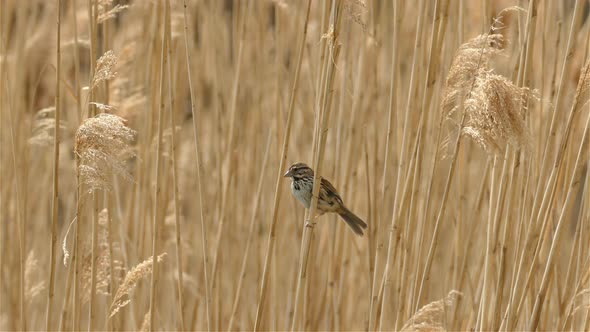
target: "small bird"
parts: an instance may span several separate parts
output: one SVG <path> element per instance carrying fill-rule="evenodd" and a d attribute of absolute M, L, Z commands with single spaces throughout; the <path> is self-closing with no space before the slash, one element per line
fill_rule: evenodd
<path fill-rule="evenodd" d="M 337 212 L 353 231 L 359 236 L 363 236 L 363 230 L 367 228 L 367 224 L 346 207 L 337 191 L 334 187 L 328 180 L 321 178 L 321 187 L 319 193 L 317 208 L 319 215 L 329 212 Z M 310 209 L 312 195 L 314 172 L 311 168 L 304 163 L 294 163 L 283 176 L 292 178 L 291 188 L 293 194 L 306 208 Z"/>

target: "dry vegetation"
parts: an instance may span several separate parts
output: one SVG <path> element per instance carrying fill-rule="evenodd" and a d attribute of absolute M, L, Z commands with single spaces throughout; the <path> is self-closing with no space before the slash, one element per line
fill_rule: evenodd
<path fill-rule="evenodd" d="M 0 19 L 0 330 L 405 330 L 590 330 L 590 193 L 589 160 L 590 82 L 588 1 L 427 0 L 407 1 L 340 0 L 313 1 L 303 0 L 136 0 L 1 0 Z M 370 225 L 365 237 L 356 237 L 337 216 L 325 215 L 304 227 L 316 204 L 307 211 L 290 196 L 289 182 L 281 176 L 296 161 L 304 161 L 336 185 L 348 206 Z"/>

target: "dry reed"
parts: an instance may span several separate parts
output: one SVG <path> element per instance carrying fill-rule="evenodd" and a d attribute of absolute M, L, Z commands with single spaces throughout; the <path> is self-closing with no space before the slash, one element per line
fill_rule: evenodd
<path fill-rule="evenodd" d="M 227 1 L 3 0 L 0 9 L 0 295 L 0 330 L 438 330 L 588 330 L 590 326 L 590 250 L 590 177 L 588 171 L 590 64 L 590 28 L 585 1 L 526 1 L 526 10 L 510 7 L 524 3 L 516 0 L 460 1 L 443 0 L 395 1 L 336 0 L 318 1 Z M 288 164 L 300 161 L 313 165 L 317 175 L 330 178 L 349 207 L 370 225 L 365 238 L 356 238 L 335 215 L 315 218 L 292 198 L 283 175 Z M 162 265 L 163 252 L 175 254 Z"/>

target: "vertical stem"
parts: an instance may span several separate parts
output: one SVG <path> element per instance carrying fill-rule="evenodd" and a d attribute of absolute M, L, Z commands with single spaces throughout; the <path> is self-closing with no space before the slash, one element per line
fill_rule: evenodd
<path fill-rule="evenodd" d="M 79 259 L 80 247 L 80 232 L 82 208 L 82 186 L 80 172 L 79 168 L 80 164 L 80 160 L 79 156 L 76 156 L 77 197 L 76 214 L 76 218 L 74 246 L 71 263 L 71 269 L 74 269 L 74 288 L 72 306 L 73 304 L 73 311 L 72 309 L 73 317 L 72 330 L 80 331 L 80 285 L 79 281 L 80 269 Z"/>
<path fill-rule="evenodd" d="M 393 1 L 393 26 L 392 47 L 389 96 L 388 113 L 387 133 L 386 138 L 384 163 L 381 188 L 381 211 L 378 218 L 383 218 L 383 212 L 385 209 L 385 198 L 388 175 L 389 157 L 390 151 L 394 149 L 396 145 L 395 140 L 395 134 L 392 141 L 392 134 L 394 130 L 393 121 L 397 83 L 396 78 L 396 68 L 398 53 L 398 49 L 399 21 L 398 17 L 399 13 L 399 1 Z M 377 297 L 378 260 L 381 246 L 377 246 L 373 265 L 375 266 L 372 277 L 372 282 L 368 323 L 368 330 L 372 331 L 375 324 L 373 319 Z"/>
<path fill-rule="evenodd" d="M 207 330 L 211 331 L 211 324 L 210 307 L 211 299 L 208 274 L 208 258 L 207 249 L 208 251 L 206 225 L 204 220 L 203 211 L 202 186 L 200 173 L 201 169 L 200 152 L 198 124 L 198 116 L 195 104 L 195 97 L 191 73 L 191 62 L 188 38 L 188 32 L 187 5 L 186 0 L 183 0 L 184 35 L 185 49 L 185 54 L 187 66 L 187 72 L 190 94 L 191 109 L 196 159 L 197 166 L 196 169 L 197 186 L 198 190 L 199 216 L 201 228 L 201 237 L 203 261 L 203 266 L 205 297 Z"/>
<path fill-rule="evenodd" d="M 25 259 L 24 255 L 25 247 L 25 236 L 24 231 L 25 219 L 23 209 L 24 208 L 21 204 L 21 199 L 22 195 L 19 180 L 17 162 L 17 153 L 18 149 L 16 140 L 15 123 L 12 112 L 13 112 L 13 105 L 10 96 L 11 96 L 10 85 L 6 85 L 7 95 L 7 103 L 9 106 L 7 110 L 10 130 L 9 134 L 10 138 L 11 154 L 12 164 L 14 171 L 14 181 L 16 201 L 16 224 L 18 241 L 19 279 L 19 287 L 18 291 L 19 305 L 19 321 L 21 330 L 26 330 L 26 319 L 25 321 L 26 311 L 24 289 Z M 0 43 L 2 43 L 2 49 L 6 49 L 6 45 L 3 37 Z M 2 71 L 3 76 L 7 74 L 7 71 Z M 2 81 L 3 77 L 0 77 L 0 81 Z"/>
<path fill-rule="evenodd" d="M 90 70 L 89 77 L 93 79 L 95 72 L 96 53 L 97 41 L 94 18 L 94 3 L 99 0 L 88 0 L 88 17 L 90 37 L 90 46 L 89 50 L 90 64 Z M 87 116 L 90 117 L 94 116 L 93 105 L 89 103 L 88 108 L 88 112 Z M 88 92 L 87 100 L 93 100 L 93 89 L 90 89 Z"/>
<path fill-rule="evenodd" d="M 114 241 L 112 221 L 114 208 L 113 197 L 109 192 L 105 192 L 105 198 L 107 206 L 106 212 L 107 214 L 107 225 L 109 260 L 109 286 L 111 290 L 117 289 L 115 274 L 114 262 L 113 255 L 113 245 Z M 106 322 L 105 325 L 107 330 L 113 330 L 117 328 L 117 324 L 113 319 L 109 319 L 110 316 L 108 310 L 106 310 L 105 315 Z M 107 303 L 113 303 L 114 292 L 110 291 L 108 296 Z"/>
<path fill-rule="evenodd" d="M 313 234 L 314 226 L 313 222 L 316 213 L 321 182 L 321 169 L 323 158 L 323 152 L 325 145 L 327 133 L 327 122 L 331 106 L 332 94 L 332 89 L 339 52 L 339 45 L 337 44 L 341 14 L 341 2 L 337 0 L 332 3 L 331 20 L 331 35 L 328 41 L 329 45 L 329 49 L 328 56 L 323 64 L 327 74 L 325 82 L 320 95 L 322 102 L 316 113 L 316 119 L 321 119 L 321 123 L 316 126 L 315 141 L 318 143 L 317 152 L 314 145 L 315 158 L 314 167 L 315 168 L 311 205 L 307 213 L 302 241 L 297 288 L 295 293 L 294 310 L 291 328 L 293 332 L 297 327 L 300 297 L 306 287 L 307 275 L 307 266 L 310 249 L 313 238 Z"/>
<path fill-rule="evenodd" d="M 556 228 L 554 232 L 548 257 L 547 258 L 543 275 L 539 291 L 537 292 L 533 310 L 530 317 L 527 328 L 530 330 L 537 330 L 541 311 L 550 279 L 550 274 L 557 247 L 563 227 L 565 216 L 573 195 L 575 187 L 580 186 L 580 168 L 584 161 L 584 153 L 588 146 L 588 134 L 590 122 L 590 115 L 588 115 L 586 123 L 584 133 L 580 146 L 573 172 L 568 189 L 566 198 L 561 211 Z"/>
<path fill-rule="evenodd" d="M 4 250 L 4 240 L 5 236 L 4 225 L 3 223 L 0 227 L 0 285 L 4 284 L 4 274 L 1 267 L 5 266 L 5 258 L 6 250 Z M 4 24 L 4 14 L 6 10 L 4 6 L 0 6 L 0 55 L 4 56 L 4 40 L 3 31 L 5 31 Z M 0 61 L 0 99 L 3 99 L 4 93 L 4 88 L 3 84 L 4 80 L 4 61 Z M 0 210 L 4 210 L 3 203 L 3 189 L 5 181 L 1 170 L 0 171 Z M 6 311 L 2 311 L 3 307 L 2 303 L 0 301 L 0 311 L 4 312 Z M 2 122 L 2 112 L 0 112 L 0 122 Z"/>
<path fill-rule="evenodd" d="M 55 122 L 54 141 L 53 185 L 52 208 L 51 236 L 50 253 L 50 271 L 49 275 L 47 301 L 45 330 L 51 331 L 51 320 L 53 312 L 53 302 L 55 282 L 55 270 L 57 234 L 58 203 L 59 173 L 59 163 L 60 119 L 60 83 L 61 61 L 61 0 L 57 0 L 57 15 L 56 26 L 57 30 L 56 53 L 56 85 L 55 108 L 55 114 L 54 118 Z"/>
<path fill-rule="evenodd" d="M 80 300 L 80 281 L 79 277 L 80 273 L 80 232 L 81 220 L 80 215 L 82 207 L 82 195 L 79 171 L 77 163 L 77 181 L 78 187 L 76 227 L 74 248 L 76 248 L 72 261 L 75 270 L 74 277 L 74 291 L 73 308 L 74 306 L 73 324 L 72 328 L 75 330 L 80 330 L 80 313 L 81 309 Z M 88 0 L 88 20 L 90 36 L 90 45 L 89 54 L 90 62 L 89 71 L 90 69 L 89 77 L 92 79 L 95 73 L 96 59 L 96 49 L 97 45 L 95 23 L 96 0 Z M 92 325 L 93 295 L 93 287 L 91 287 L 90 298 L 91 303 L 89 312 L 90 318 L 89 325 L 89 329 L 92 329 Z M 95 240 L 95 225 L 93 221 L 92 229 L 93 233 L 92 237 L 93 243 L 93 259 L 95 252 L 94 248 Z M 88 117 L 94 116 L 93 108 L 92 104 L 88 104 Z M 87 100 L 93 100 L 93 89 L 89 89 L 88 93 Z M 94 265 L 91 273 L 95 273 Z M 80 162 L 78 156 L 76 161 Z"/>
<path fill-rule="evenodd" d="M 89 310 L 88 331 L 94 331 L 94 324 L 96 313 L 95 314 L 96 308 L 96 281 L 98 249 L 98 195 L 95 190 L 92 194 L 93 209 L 92 218 L 92 249 L 91 258 L 92 256 L 91 271 L 90 301 Z"/>
<path fill-rule="evenodd" d="M 158 242 L 159 230 L 160 202 L 159 198 L 161 189 L 161 185 L 160 181 L 161 175 L 161 159 L 162 149 L 164 98 L 164 72 L 168 60 L 166 51 L 168 35 L 167 34 L 169 18 L 170 4 L 169 0 L 165 2 L 164 21 L 164 31 L 162 41 L 162 47 L 160 67 L 160 71 L 158 117 L 158 125 L 156 161 L 156 173 L 154 199 L 154 207 L 152 229 L 152 269 L 150 295 L 150 309 L 149 313 L 150 325 L 150 331 L 156 330 L 155 320 L 156 304 L 156 293 L 158 278 L 158 267 L 157 260 L 159 244 Z"/>
<path fill-rule="evenodd" d="M 282 193 L 281 186 L 284 179 L 283 174 L 284 166 L 288 151 L 292 119 L 297 92 L 301 66 L 306 38 L 311 4 L 311 0 L 307 1 L 305 21 L 303 23 L 303 31 L 300 42 L 298 52 L 297 61 L 289 103 L 282 149 L 275 188 L 275 194 L 272 211 L 272 217 L 269 230 L 269 237 L 266 252 L 262 277 L 260 288 L 260 295 L 257 308 L 254 330 L 258 331 L 261 326 L 262 317 L 267 291 L 268 277 L 270 270 L 270 264 L 274 248 L 276 237 L 276 223 L 278 215 L 278 208 Z"/>
<path fill-rule="evenodd" d="M 218 269 L 218 260 L 225 222 L 226 216 L 226 208 L 229 191 L 230 186 L 234 171 L 234 158 L 232 158 L 234 151 L 236 126 L 237 102 L 240 83 L 241 71 L 243 60 L 243 51 L 246 32 L 246 22 L 250 17 L 251 9 L 255 5 L 250 1 L 246 1 L 246 8 L 242 20 L 238 50 L 237 61 L 232 88 L 232 93 L 230 101 L 230 127 L 228 133 L 228 143 L 225 158 L 227 166 L 226 180 L 223 187 L 221 212 L 218 229 L 215 238 L 216 240 L 214 245 L 211 278 L 212 283 L 211 287 L 215 290 L 216 286 L 216 276 Z"/>
<path fill-rule="evenodd" d="M 561 77 L 555 101 L 553 104 L 556 109 L 560 106 L 567 73 L 567 68 L 573 57 L 573 53 L 575 49 L 576 37 L 574 34 L 578 21 L 581 16 L 583 0 L 577 0 L 575 5 L 569 32 L 569 35 L 561 70 Z M 548 155 L 551 144 L 555 140 L 551 139 L 557 135 L 556 121 L 557 115 L 563 113 L 561 112 L 554 111 L 550 123 L 546 141 L 541 160 L 542 166 L 539 175 L 542 178 L 546 172 L 549 161 Z M 538 207 L 539 199 L 545 197 L 544 193 L 542 196 L 543 189 L 548 187 L 542 185 L 544 181 L 538 181 L 533 201 L 532 216 L 538 218 L 542 209 Z"/>
<path fill-rule="evenodd" d="M 496 171 L 498 160 L 497 156 L 493 156 L 491 175 L 490 193 L 488 208 L 488 212 L 486 236 L 486 240 L 484 262 L 484 267 L 482 288 L 482 292 L 480 298 L 480 308 L 478 316 L 479 325 L 477 328 L 480 330 L 486 330 L 486 305 L 488 293 L 488 283 L 492 283 L 488 281 L 490 270 L 490 259 L 493 234 L 493 210 L 494 206 L 493 202 L 495 193 L 498 189 L 496 185 Z"/>
<path fill-rule="evenodd" d="M 168 76 L 168 105 L 170 113 L 169 119 L 170 123 L 171 137 L 170 141 L 171 147 L 172 171 L 173 187 L 175 234 L 176 259 L 177 263 L 177 271 L 178 311 L 180 322 L 181 330 L 185 332 L 184 310 L 183 291 L 184 293 L 183 280 L 183 261 L 181 234 L 180 215 L 178 180 L 178 174 L 176 136 L 175 103 L 174 96 L 172 92 L 173 88 L 171 61 L 168 61 L 167 66 Z M 167 44 L 168 58 L 172 60 L 172 49 L 170 44 L 171 36 L 171 29 L 167 25 Z M 167 24 L 171 24 L 168 20 Z"/>
<path fill-rule="evenodd" d="M 418 16 L 416 22 L 417 29 L 415 37 L 413 50 L 414 54 L 410 74 L 409 86 L 404 114 L 401 148 L 397 170 L 396 182 L 396 186 L 392 211 L 392 217 L 388 231 L 389 235 L 388 242 L 387 258 L 383 277 L 385 277 L 383 295 L 384 301 L 381 303 L 385 303 L 386 295 L 389 290 L 390 281 L 391 276 L 389 270 L 391 264 L 392 254 L 393 238 L 396 233 L 397 221 L 397 206 L 402 204 L 400 202 L 400 190 L 402 186 L 402 177 L 406 169 L 407 161 L 405 157 L 409 146 L 408 142 L 410 133 L 410 116 L 412 105 L 413 96 L 417 84 L 416 79 L 418 67 L 418 63 L 421 56 L 422 42 L 422 31 L 425 20 L 425 9 L 426 2 L 422 0 L 419 3 Z M 381 317 L 380 324 L 382 323 L 383 315 Z"/>
<path fill-rule="evenodd" d="M 252 240 L 256 218 L 259 208 L 264 179 L 264 175 L 266 172 L 266 167 L 271 143 L 272 131 L 269 131 L 267 142 L 262 165 L 260 169 L 260 176 L 255 197 L 254 204 L 247 237 L 246 244 L 242 260 L 242 264 L 238 278 L 238 283 L 234 300 L 227 330 L 231 332 L 240 300 L 241 291 L 244 279 L 245 279 L 247 263 L 250 255 L 250 248 Z"/>

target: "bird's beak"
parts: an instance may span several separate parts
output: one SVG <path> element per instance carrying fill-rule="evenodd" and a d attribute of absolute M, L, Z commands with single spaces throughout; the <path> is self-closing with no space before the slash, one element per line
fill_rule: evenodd
<path fill-rule="evenodd" d="M 284 175 L 284 177 L 292 177 L 292 175 L 293 175 L 291 170 L 288 170 Z"/>

